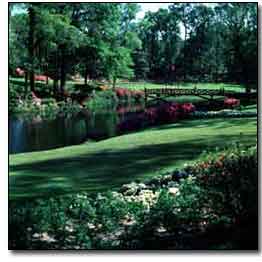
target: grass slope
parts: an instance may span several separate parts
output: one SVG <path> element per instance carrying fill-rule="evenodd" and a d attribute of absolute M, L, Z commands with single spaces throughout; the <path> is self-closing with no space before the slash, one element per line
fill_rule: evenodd
<path fill-rule="evenodd" d="M 244 86 L 236 84 L 218 83 L 183 83 L 165 84 L 161 84 L 146 82 L 125 82 L 121 83 L 121 82 L 117 84 L 117 86 L 129 88 L 131 89 L 142 90 L 145 88 L 149 89 L 160 88 L 186 88 L 190 89 L 194 88 L 203 89 L 208 89 L 212 90 L 216 89 L 220 89 L 224 88 L 227 91 L 229 91 L 244 92 L 245 90 Z"/>
<path fill-rule="evenodd" d="M 10 199 L 17 199 L 68 193 L 83 191 L 94 192 L 116 188 L 122 184 L 138 179 L 143 180 L 182 165 L 186 162 L 192 161 L 198 158 L 203 151 L 208 148 L 222 147 L 235 141 L 239 141 L 246 144 L 254 144 L 256 139 L 257 125 L 256 118 L 242 118 L 240 119 L 217 119 L 184 121 L 179 123 L 160 126 L 139 132 L 121 136 L 94 143 L 88 143 L 76 146 L 62 148 L 53 150 L 13 155 L 10 156 L 10 180 L 9 178 Z"/>
<path fill-rule="evenodd" d="M 116 84 L 118 85 L 116 86 L 123 87 L 135 90 L 142 90 L 145 88 L 151 89 L 158 88 L 166 88 L 164 87 L 171 88 L 187 88 L 191 89 L 197 87 L 195 88 L 204 89 L 220 89 L 224 88 L 227 91 L 245 92 L 245 89 L 243 85 L 224 83 L 185 83 L 187 82 L 181 83 L 168 84 L 160 83 L 161 84 L 139 81 L 141 82 L 120 82 Z M 10 83 L 21 85 L 25 85 L 25 81 L 24 78 L 14 77 L 9 77 Z M 71 89 L 73 85 L 77 83 L 80 84 L 84 84 L 84 82 L 72 81 L 67 81 L 66 83 L 66 87 L 67 89 Z M 36 85 L 44 88 L 47 84 L 43 81 L 36 81 Z M 49 80 L 49 86 L 52 86 L 53 82 L 52 80 Z M 113 85 L 110 83 L 107 84 L 111 87 Z"/>

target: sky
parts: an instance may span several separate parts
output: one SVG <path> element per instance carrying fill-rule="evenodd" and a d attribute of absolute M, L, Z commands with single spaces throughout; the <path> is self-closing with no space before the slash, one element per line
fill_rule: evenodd
<path fill-rule="evenodd" d="M 141 10 L 137 15 L 137 19 L 142 19 L 147 11 L 155 12 L 159 10 L 157 9 L 164 8 L 168 8 L 168 6 L 173 4 L 172 2 L 170 3 L 139 3 L 140 7 L 141 5 Z M 201 3 L 208 6 L 213 6 L 217 3 Z"/>
<path fill-rule="evenodd" d="M 141 5 L 141 10 L 137 15 L 137 19 L 141 19 L 143 18 L 145 13 L 148 11 L 155 12 L 159 9 L 162 8 L 166 8 L 171 4 L 173 3 L 139 3 L 140 7 Z"/>

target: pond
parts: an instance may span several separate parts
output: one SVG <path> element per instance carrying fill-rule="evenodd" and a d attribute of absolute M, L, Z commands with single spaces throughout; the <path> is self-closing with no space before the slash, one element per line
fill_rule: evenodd
<path fill-rule="evenodd" d="M 39 116 L 28 119 L 28 117 L 23 116 L 9 117 L 9 153 L 12 154 L 27 152 L 46 150 L 73 145 L 79 144 L 89 140 L 93 140 L 97 141 L 103 139 L 115 136 L 119 134 L 117 127 L 119 123 L 135 116 L 139 112 L 143 111 L 144 106 L 140 104 L 141 105 L 120 105 L 115 108 L 91 111 L 84 109 L 80 112 L 70 117 L 61 115 L 59 115 L 52 119 L 43 119 Z"/>

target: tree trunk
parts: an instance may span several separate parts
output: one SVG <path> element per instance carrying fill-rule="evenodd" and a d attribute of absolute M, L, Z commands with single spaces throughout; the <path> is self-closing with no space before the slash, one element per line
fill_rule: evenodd
<path fill-rule="evenodd" d="M 28 71 L 25 70 L 25 97 L 27 95 L 28 91 Z"/>
<path fill-rule="evenodd" d="M 54 70 L 53 83 L 53 90 L 54 96 L 57 96 L 58 90 L 58 63 L 57 59 L 58 61 L 57 57 L 58 55 L 56 50 L 55 55 L 55 61 L 54 66 L 55 66 Z"/>
<path fill-rule="evenodd" d="M 116 86 L 117 77 L 114 76 L 113 79 L 113 90 L 115 90 Z"/>
<path fill-rule="evenodd" d="M 33 7 L 31 5 L 28 10 L 29 20 L 29 27 L 28 44 L 29 62 L 30 63 L 29 76 L 30 85 L 30 89 L 33 93 L 35 91 L 35 87 L 34 70 L 34 43 L 35 25 L 35 11 Z"/>
<path fill-rule="evenodd" d="M 61 53 L 60 69 L 61 74 L 60 83 L 60 91 L 63 95 L 65 88 L 66 80 L 66 76 L 65 59 L 65 47 L 63 46 L 60 47 Z"/>
<path fill-rule="evenodd" d="M 55 93 L 57 92 L 58 84 L 58 79 L 55 77 L 53 81 L 53 86 Z"/>
<path fill-rule="evenodd" d="M 87 85 L 88 71 L 88 67 L 87 64 L 85 67 L 85 71 L 84 84 Z"/>
<path fill-rule="evenodd" d="M 186 69 L 185 70 L 186 66 L 186 45 L 187 31 L 187 27 L 185 22 L 184 25 L 185 30 L 184 39 L 184 55 L 183 53 L 184 57 L 183 66 L 184 67 L 183 72 L 183 80 L 185 83 L 186 77 L 186 71 L 185 73 Z M 185 16 L 185 14 L 183 15 Z M 185 19 L 185 17 L 183 18 Z"/>

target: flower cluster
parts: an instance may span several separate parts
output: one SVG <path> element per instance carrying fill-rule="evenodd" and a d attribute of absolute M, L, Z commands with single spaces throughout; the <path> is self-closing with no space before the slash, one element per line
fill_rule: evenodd
<path fill-rule="evenodd" d="M 35 81 L 45 81 L 50 80 L 52 79 L 45 75 L 35 75 L 34 77 Z"/>
<path fill-rule="evenodd" d="M 143 97 L 144 96 L 144 92 L 139 90 L 131 90 L 124 88 L 116 88 L 115 92 L 116 92 L 117 97 L 120 99 L 127 99 L 132 98 L 139 99 Z"/>
<path fill-rule="evenodd" d="M 239 106 L 240 105 L 240 101 L 239 99 L 231 98 L 225 98 L 224 101 L 224 107 L 229 108 L 234 108 Z"/>
<path fill-rule="evenodd" d="M 143 105 L 140 104 L 136 105 L 131 104 L 127 105 L 123 105 L 119 104 L 117 107 L 117 109 L 116 109 L 118 114 L 125 114 L 131 112 L 138 112 L 143 110 Z"/>
<path fill-rule="evenodd" d="M 109 90 L 109 87 L 106 85 L 102 85 L 98 87 L 100 88 L 99 89 L 103 91 Z"/>
<path fill-rule="evenodd" d="M 182 104 L 172 103 L 167 103 L 157 107 L 152 107 L 147 109 L 143 112 L 137 115 L 135 118 L 131 119 L 121 122 L 118 126 L 118 128 L 120 132 L 125 131 L 130 131 L 138 129 L 146 126 L 151 125 L 169 122 L 173 122 L 185 118 L 195 111 L 195 108 L 193 104 L 189 103 Z"/>

